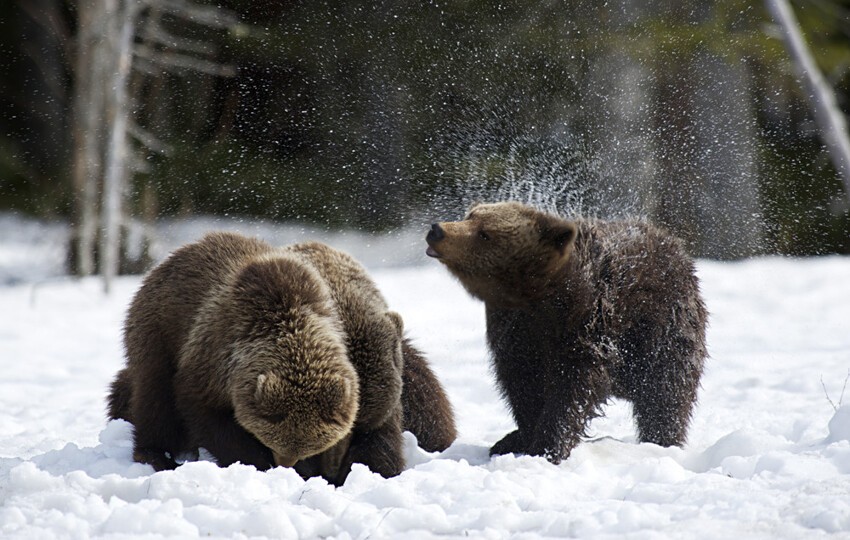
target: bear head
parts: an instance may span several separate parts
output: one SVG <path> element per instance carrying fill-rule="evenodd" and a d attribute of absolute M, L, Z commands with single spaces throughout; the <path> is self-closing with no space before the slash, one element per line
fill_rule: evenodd
<path fill-rule="evenodd" d="M 298 366 L 298 360 L 320 351 L 281 351 L 278 345 L 267 351 L 256 350 L 244 353 L 251 356 L 250 363 L 257 367 L 237 374 L 241 382 L 231 390 L 236 421 L 272 451 L 276 465 L 291 466 L 301 460 L 323 452 L 348 436 L 353 428 L 359 405 L 359 390 L 357 374 L 349 364 L 334 363 L 323 366 Z M 282 365 L 274 361 L 282 354 L 296 362 Z M 306 362 L 323 361 L 315 358 Z"/>
<path fill-rule="evenodd" d="M 236 421 L 272 451 L 276 464 L 288 466 L 326 450 L 348 436 L 354 425 L 359 406 L 359 381 L 357 372 L 349 360 L 342 325 L 326 287 L 312 270 L 289 256 L 276 256 L 254 262 L 242 270 L 236 280 L 234 305 L 243 302 L 252 308 L 238 310 L 249 315 L 231 322 L 242 330 L 233 350 L 234 366 L 231 372 L 230 396 Z"/>
<path fill-rule="evenodd" d="M 553 281 L 569 260 L 577 232 L 576 225 L 572 222 L 517 202 L 500 202 L 473 205 L 462 221 L 433 224 L 426 238 L 428 245 L 426 254 L 439 260 L 461 283 L 472 295 L 493 306 L 504 307 L 521 307 L 548 294 Z"/>

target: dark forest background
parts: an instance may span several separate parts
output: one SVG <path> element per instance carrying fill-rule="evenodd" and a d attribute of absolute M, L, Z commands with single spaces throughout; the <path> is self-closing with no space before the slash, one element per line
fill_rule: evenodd
<path fill-rule="evenodd" d="M 486 1 L 321 1 L 221 0 L 214 3 L 153 0 L 135 6 L 132 67 L 127 84 L 130 121 L 128 171 L 121 201 L 125 220 L 196 214 L 239 215 L 376 231 L 456 216 L 472 200 L 514 197 L 564 212 L 612 216 L 638 214 L 669 227 L 686 238 L 697 256 L 727 259 L 767 253 L 802 255 L 850 252 L 850 204 L 810 113 L 808 98 L 771 17 L 761 3 L 737 0 Z M 81 18 L 96 1 L 20 0 L 0 2 L 0 210 L 14 210 L 40 217 L 79 220 L 78 189 L 73 176 L 81 94 Z M 792 3 L 803 33 L 845 116 L 850 112 L 850 1 L 796 0 Z"/>

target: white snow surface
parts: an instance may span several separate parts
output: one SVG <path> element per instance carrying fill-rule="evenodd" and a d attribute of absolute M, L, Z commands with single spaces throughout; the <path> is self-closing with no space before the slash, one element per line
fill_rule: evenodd
<path fill-rule="evenodd" d="M 121 329 L 126 307 L 141 282 L 139 277 L 120 278 L 110 296 L 103 295 L 100 280 L 57 277 L 65 234 L 60 226 L 24 228 L 21 220 L 0 217 L 0 335 L 0 539 L 81 538 L 467 538 L 791 538 L 850 537 L 850 391 L 840 400 L 850 367 L 850 258 L 837 256 L 812 259 L 765 258 L 731 263 L 699 261 L 698 272 L 711 316 L 708 338 L 710 355 L 687 446 L 669 449 L 636 442 L 628 403 L 613 401 L 569 459 L 556 467 L 542 458 L 511 455 L 489 458 L 487 448 L 515 426 L 495 388 L 486 350 L 483 305 L 470 298 L 439 264 L 421 255 L 406 266 L 391 263 L 411 249 L 408 238 L 361 240 L 356 249 L 338 237 L 324 237 L 330 243 L 360 253 L 377 250 L 369 260 L 373 277 L 447 388 L 457 414 L 460 437 L 446 452 L 430 454 L 418 448 L 414 436 L 406 434 L 407 468 L 399 477 L 384 479 L 358 464 L 340 488 L 319 479 L 304 480 L 286 467 L 263 472 L 238 464 L 223 469 L 208 461 L 188 462 L 175 470 L 156 473 L 131 459 L 131 424 L 104 419 L 106 387 L 122 364 Z"/>

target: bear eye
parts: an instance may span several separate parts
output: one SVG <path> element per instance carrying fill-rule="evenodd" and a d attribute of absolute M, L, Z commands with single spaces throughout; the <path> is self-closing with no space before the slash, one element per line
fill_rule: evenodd
<path fill-rule="evenodd" d="M 481 239 L 486 241 L 490 239 L 490 235 L 486 232 L 482 230 L 478 232 L 478 237 Z"/>

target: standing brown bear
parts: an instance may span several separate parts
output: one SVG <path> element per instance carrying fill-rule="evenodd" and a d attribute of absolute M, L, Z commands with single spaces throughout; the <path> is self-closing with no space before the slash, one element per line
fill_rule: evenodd
<path fill-rule="evenodd" d="M 473 296 L 485 302 L 488 342 L 500 389 L 510 406 L 518 428 L 491 447 L 491 454 L 517 453 L 544 456 L 556 464 L 567 457 L 611 396 L 631 401 L 640 440 L 666 446 L 684 444 L 706 356 L 705 331 L 707 316 L 693 265 L 680 240 L 648 224 L 634 221 L 609 222 L 579 219 L 572 222 L 515 202 L 474 205 L 462 221 L 434 224 L 427 236 L 427 255 L 439 259 Z"/>

